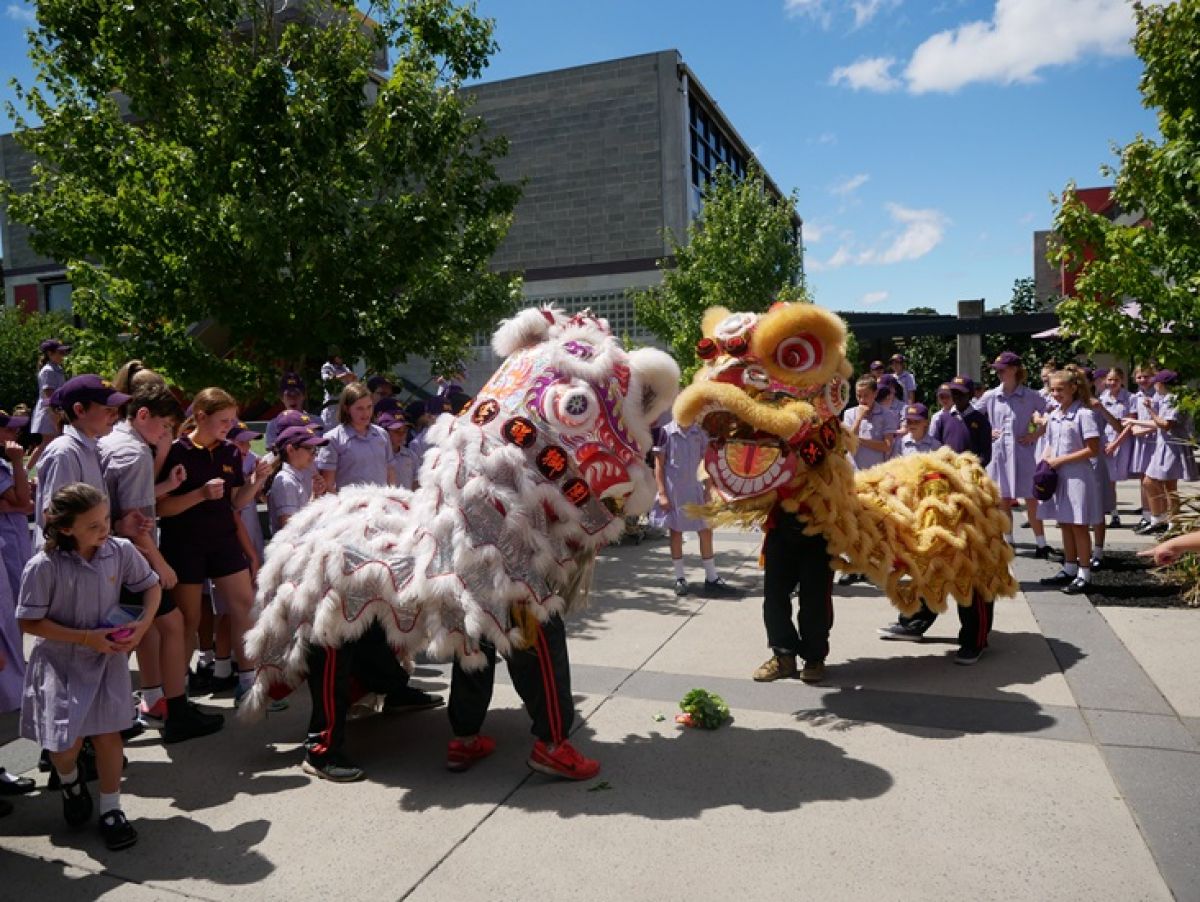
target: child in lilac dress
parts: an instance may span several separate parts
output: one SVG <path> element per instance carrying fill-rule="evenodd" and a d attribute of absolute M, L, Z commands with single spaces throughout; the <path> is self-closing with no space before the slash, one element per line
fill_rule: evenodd
<path fill-rule="evenodd" d="M 1026 500 L 1029 523 L 1035 538 L 1037 558 L 1046 558 L 1049 552 L 1036 500 L 1033 496 L 1033 476 L 1037 461 L 1038 417 L 1045 412 L 1047 405 L 1044 397 L 1025 385 L 1026 371 L 1020 357 L 1012 351 L 1004 351 L 991 365 L 1002 383 L 984 394 L 981 407 L 992 427 L 992 455 L 987 467 L 988 476 L 996 483 L 1004 507 L 1010 512 L 1018 499 Z M 1011 524 L 1006 539 L 1013 542 Z"/>
<path fill-rule="evenodd" d="M 863 376 L 856 382 L 856 398 L 859 403 L 846 409 L 843 413 L 843 423 L 846 429 L 859 439 L 852 458 L 856 469 L 864 470 L 883 462 L 890 456 L 895 435 L 899 430 L 899 419 L 894 416 L 889 408 L 878 402 L 877 380 L 870 376 Z"/>
<path fill-rule="evenodd" d="M 1151 379 L 1155 386 L 1157 405 L 1150 416 L 1159 432 L 1157 445 L 1145 471 L 1144 479 L 1151 508 L 1150 527 L 1145 530 L 1145 534 L 1159 534 L 1169 529 L 1171 519 L 1178 510 L 1177 484 L 1180 479 L 1195 481 L 1196 475 L 1191 443 L 1192 429 L 1190 419 L 1177 407 L 1178 399 L 1170 390 L 1179 382 L 1178 374 L 1170 370 L 1161 370 Z M 1149 408 L 1147 402 L 1143 400 L 1143 406 Z"/>
<path fill-rule="evenodd" d="M 657 500 L 649 518 L 652 525 L 669 530 L 671 555 L 674 571 L 676 596 L 688 595 L 689 589 L 683 563 L 683 532 L 696 532 L 699 537 L 702 562 L 705 572 L 705 594 L 715 596 L 733 595 L 734 591 L 719 575 L 715 566 L 712 528 L 703 520 L 690 517 L 685 510 L 686 505 L 705 503 L 705 489 L 698 474 L 709 440 L 707 433 L 696 423 L 685 430 L 672 420 L 662 427 L 659 440 L 654 448 Z"/>
<path fill-rule="evenodd" d="M 1058 405 L 1047 418 L 1042 457 L 1057 473 L 1057 486 L 1053 496 L 1040 504 L 1044 517 L 1056 520 L 1062 533 L 1064 560 L 1062 570 L 1055 576 L 1040 580 L 1045 585 L 1061 586 L 1067 594 L 1080 594 L 1090 589 L 1091 540 L 1089 528 L 1102 514 L 1092 459 L 1101 453 L 1101 428 L 1096 416 L 1080 399 L 1087 395 L 1086 377 L 1081 371 L 1057 371 L 1051 378 L 1051 391 Z"/>
<path fill-rule="evenodd" d="M 17 612 L 22 631 L 36 637 L 31 652 L 24 686 L 20 734 L 47 749 L 61 784 L 64 816 L 70 826 L 80 827 L 90 819 L 94 805 L 77 761 L 84 738 L 90 736 L 95 749 L 100 788 L 100 831 L 109 849 L 127 848 L 138 838 L 120 808 L 123 745 L 120 732 L 133 724 L 128 656 L 152 622 L 161 597 L 158 577 L 131 542 L 110 536 L 109 505 L 98 488 L 75 482 L 56 491 L 45 510 L 45 548 L 31 559 L 23 573 Z M 143 615 L 131 623 L 119 604 L 121 588 L 144 593 Z"/>

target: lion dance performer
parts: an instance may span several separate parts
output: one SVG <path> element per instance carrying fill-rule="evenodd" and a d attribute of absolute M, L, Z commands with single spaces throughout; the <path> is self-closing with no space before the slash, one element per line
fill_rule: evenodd
<path fill-rule="evenodd" d="M 932 611 L 945 611 L 948 594 L 957 599 L 961 625 L 957 662 L 974 663 L 988 643 L 994 598 L 1015 593 L 1017 587 L 1008 567 L 1013 553 L 1002 537 L 1007 525 L 998 505 L 997 489 L 972 455 L 943 450 L 894 459 L 856 473 L 846 452 L 854 438 L 841 428 L 838 416 L 848 400 L 850 367 L 845 358 L 845 326 L 838 316 L 809 303 L 779 304 L 761 315 L 712 308 L 706 313 L 697 352 L 704 364 L 674 404 L 675 419 L 684 427 L 699 421 L 711 438 L 704 464 L 720 500 L 702 511 L 713 523 L 764 527 L 764 619 L 772 655 L 753 675 L 756 680 L 769 681 L 797 675 L 797 657 L 803 659 L 802 680 L 818 683 L 824 676 L 832 621 L 832 565 L 842 558 L 842 569 L 861 573 L 884 591 L 901 613 L 912 614 L 925 602 Z M 799 593 L 797 624 L 792 623 L 791 592 Z"/>
<path fill-rule="evenodd" d="M 571 605 L 585 602 L 595 553 L 625 530 L 622 515 L 648 511 L 656 493 L 653 475 L 642 460 L 650 447 L 650 425 L 669 407 L 678 390 L 679 367 L 663 352 L 645 347 L 626 354 L 601 318 L 547 308 L 527 310 L 501 325 L 492 341 L 503 364 L 459 417 L 444 415 L 432 426 L 417 489 L 353 487 L 314 502 L 295 514 L 270 543 L 259 578 L 256 627 L 247 635 L 247 649 L 258 663 L 255 686 L 243 706 L 247 717 L 262 713 L 270 698 L 284 696 L 306 679 L 312 648 L 337 649 L 378 625 L 397 658 L 409 664 L 419 651 L 454 663 L 449 711 L 453 733 L 446 766 L 461 771 L 492 752 L 495 742 L 479 733 L 490 698 L 496 653 L 506 658 L 516 688 L 532 718 L 535 741 L 528 763 L 533 769 L 578 780 L 594 775 L 600 766 L 574 749 L 567 738 L 575 714 L 562 616 Z M 327 691 L 345 692 L 335 680 Z"/>

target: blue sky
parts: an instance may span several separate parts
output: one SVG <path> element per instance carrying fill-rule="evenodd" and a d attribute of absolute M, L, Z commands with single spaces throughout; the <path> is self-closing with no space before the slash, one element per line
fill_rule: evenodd
<path fill-rule="evenodd" d="M 1156 130 L 1153 113 L 1143 108 L 1136 88 L 1142 65 L 1128 47 L 1134 20 L 1126 0 L 606 0 L 594 4 L 559 0 L 480 0 L 479 11 L 496 19 L 499 49 L 484 78 L 491 80 L 669 48 L 677 49 L 784 191 L 795 190 L 805 226 L 807 275 L 818 302 L 842 310 L 902 311 L 920 305 L 952 313 L 957 299 L 984 298 L 990 308 L 1008 301 L 1013 280 L 1033 274 L 1032 231 L 1048 227 L 1052 217 L 1050 197 L 1072 179 L 1082 186 L 1101 184 L 1100 164 L 1113 161 L 1110 146 Z M 0 0 L 0 71 L 29 82 L 23 35 L 32 4 L 20 0 Z"/>

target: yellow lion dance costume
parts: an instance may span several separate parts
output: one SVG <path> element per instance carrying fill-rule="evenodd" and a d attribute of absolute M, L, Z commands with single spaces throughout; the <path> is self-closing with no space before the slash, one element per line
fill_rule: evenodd
<path fill-rule="evenodd" d="M 712 524 L 765 525 L 777 503 L 784 511 L 803 514 L 809 535 L 824 535 L 830 552 L 883 590 L 902 614 L 915 614 L 923 601 L 932 611 L 945 612 L 947 594 L 968 607 L 976 596 L 986 601 L 1015 594 L 1017 586 L 1009 567 L 1013 552 L 1002 536 L 1008 528 L 996 488 L 974 456 L 944 448 L 934 453 L 897 458 L 857 473 L 847 453 L 855 441 L 838 419 L 849 395 L 850 366 L 845 357 L 846 330 L 841 318 L 812 304 L 779 304 L 763 315 L 710 308 L 703 320 L 703 336 L 696 349 L 704 364 L 673 406 L 676 421 L 685 428 L 698 420 L 710 437 L 704 466 L 721 501 L 702 509 Z"/>

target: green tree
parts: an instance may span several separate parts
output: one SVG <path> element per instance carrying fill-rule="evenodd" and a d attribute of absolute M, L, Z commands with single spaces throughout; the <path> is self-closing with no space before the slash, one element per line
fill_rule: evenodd
<path fill-rule="evenodd" d="M 57 338 L 69 344 L 77 344 L 78 334 L 62 316 L 55 314 L 30 314 L 16 307 L 0 306 L 0 408 L 10 413 L 17 404 L 23 403 L 33 409 L 38 397 L 36 375 L 39 368 L 40 343 L 47 338 Z M 76 367 L 77 360 L 72 356 L 66 362 L 67 371 L 86 372 Z"/>
<path fill-rule="evenodd" d="M 1036 339 L 1026 335 L 985 332 L 983 336 L 983 354 L 985 365 L 1005 351 L 1011 351 L 1021 357 L 1028 374 L 1028 384 L 1035 388 L 1041 388 L 1040 370 L 1045 363 L 1053 361 L 1060 366 L 1072 361 L 1075 357 L 1072 340 L 1056 337 Z M 1009 302 L 992 311 L 987 315 L 1026 314 L 1042 312 L 1045 307 L 1036 299 L 1035 282 L 1031 277 L 1014 280 L 1012 295 Z"/>
<path fill-rule="evenodd" d="M 699 365 L 694 349 L 701 336 L 701 319 L 706 308 L 719 304 L 735 311 L 763 312 L 775 301 L 807 300 L 802 281 L 801 253 L 794 236 L 796 197 L 777 198 L 768 190 L 761 170 L 752 166 L 744 178 L 738 179 L 723 166 L 703 192 L 703 216 L 689 225 L 685 243 L 668 234 L 675 265 L 658 262 L 663 271 L 662 285 L 634 294 L 635 312 L 639 324 L 664 341 L 688 381 Z"/>
<path fill-rule="evenodd" d="M 913 373 L 922 402 L 931 403 L 938 385 L 954 377 L 957 364 L 957 340 L 955 336 L 926 335 L 908 338 L 903 341 L 903 351 L 908 369 Z M 908 314 L 937 315 L 937 310 L 929 307 L 917 307 L 907 310 Z"/>
<path fill-rule="evenodd" d="M 1101 173 L 1114 179 L 1114 199 L 1121 210 L 1143 216 L 1138 224 L 1119 224 L 1089 210 L 1078 198 L 1073 182 L 1066 187 L 1057 209 L 1051 259 L 1076 273 L 1076 296 L 1062 301 L 1057 310 L 1065 328 L 1086 352 L 1109 352 L 1138 361 L 1151 358 L 1193 377 L 1200 372 L 1200 347 L 1194 339 L 1200 331 L 1200 100 L 1200 54 L 1195 51 L 1200 30 L 1200 0 L 1180 0 L 1168 5 L 1134 3 L 1137 25 L 1133 45 L 1145 66 L 1139 85 L 1145 107 L 1156 109 L 1161 142 L 1141 135 L 1119 151 L 1119 167 L 1102 166 Z M 1130 299 L 1140 304 L 1140 314 L 1133 318 L 1120 309 Z"/>
<path fill-rule="evenodd" d="M 87 324 L 97 357 L 141 357 L 188 389 L 212 382 L 240 391 L 270 382 L 268 374 L 283 364 L 311 374 L 331 345 L 379 370 L 417 353 L 447 367 L 461 359 L 476 331 L 491 326 L 517 300 L 514 280 L 488 273 L 488 262 L 508 227 L 519 190 L 497 182 L 493 161 L 507 150 L 504 138 L 487 135 L 459 86 L 480 73 L 494 49 L 491 22 L 448 0 L 375 0 L 366 19 L 351 0 L 313 0 L 284 22 L 275 0 L 151 0 L 118 4 L 100 0 L 39 0 L 29 47 L 38 82 L 17 95 L 42 124 L 30 129 L 18 117 L 21 142 L 38 157 L 33 189 L 24 195 L 0 185 L 12 217 L 33 227 L 35 248 L 67 264 L 76 310 Z"/>

